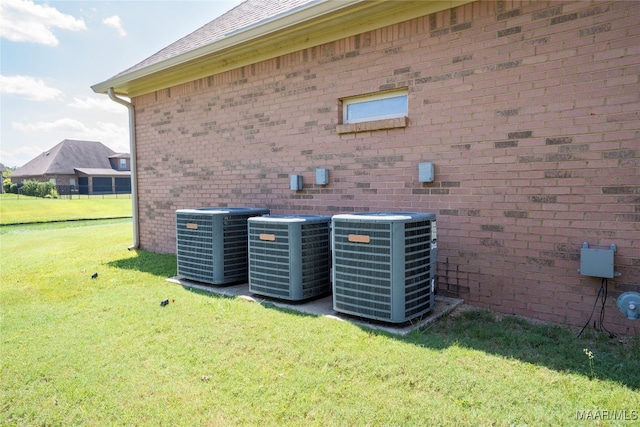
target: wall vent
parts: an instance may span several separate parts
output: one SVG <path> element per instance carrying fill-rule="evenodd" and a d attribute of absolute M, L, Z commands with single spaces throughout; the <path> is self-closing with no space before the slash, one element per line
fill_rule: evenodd
<path fill-rule="evenodd" d="M 330 231 L 331 217 L 312 215 L 273 215 L 248 218 L 249 250 L 249 290 L 253 293 L 285 300 L 300 301 L 329 294 L 331 290 L 330 277 Z"/>
<path fill-rule="evenodd" d="M 436 217 L 430 213 L 381 212 L 336 215 L 332 219 L 333 253 L 333 309 L 339 312 L 392 323 L 402 323 L 423 315 L 432 310 L 434 302 L 435 273 L 437 254 Z"/>
<path fill-rule="evenodd" d="M 247 258 L 247 219 L 254 216 L 267 215 L 271 212 L 267 209 L 253 208 L 199 208 L 176 210 L 176 236 L 177 274 L 183 278 L 216 285 L 233 283 L 247 280 L 248 275 Z"/>

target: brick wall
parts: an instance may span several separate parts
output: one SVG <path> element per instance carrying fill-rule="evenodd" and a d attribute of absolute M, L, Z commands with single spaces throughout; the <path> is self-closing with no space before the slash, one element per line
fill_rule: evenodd
<path fill-rule="evenodd" d="M 580 245 L 586 241 L 592 246 L 617 245 L 616 268 L 623 276 L 610 281 L 604 326 L 617 332 L 632 333 L 633 323 L 623 318 L 615 307 L 615 297 L 627 290 L 640 291 L 640 13 L 637 2 L 552 2 L 512 0 L 478 2 L 301 51 L 136 98 L 141 246 L 152 251 L 175 252 L 175 209 L 208 206 L 254 206 L 270 208 L 273 213 L 305 213 L 330 214 L 363 211 L 424 211 L 437 213 L 439 236 L 439 292 L 461 296 L 472 304 L 550 321 L 582 325 L 590 315 L 601 280 L 578 275 Z M 408 127 L 339 135 L 339 98 L 399 87 L 409 87 Z M 433 161 L 436 180 L 432 183 L 418 183 L 418 162 Z M 330 169 L 329 186 L 314 185 L 316 167 Z M 304 175 L 303 191 L 289 191 L 289 174 Z"/>
<path fill-rule="evenodd" d="M 69 180 L 72 178 L 76 178 L 75 175 L 65 174 L 50 174 L 46 175 L 42 175 L 26 177 L 12 177 L 12 182 L 17 183 L 22 183 L 23 181 L 32 180 L 43 182 L 50 182 L 52 179 L 55 180 L 56 185 L 69 185 Z"/>

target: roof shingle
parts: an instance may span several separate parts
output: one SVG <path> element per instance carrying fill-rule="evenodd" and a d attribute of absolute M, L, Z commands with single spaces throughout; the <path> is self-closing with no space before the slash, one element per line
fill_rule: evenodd
<path fill-rule="evenodd" d="M 136 71 L 221 40 L 231 35 L 276 18 L 304 6 L 318 2 L 323 0 L 247 0 L 229 11 L 188 35 L 169 45 L 148 58 L 114 76 L 116 77 Z"/>
<path fill-rule="evenodd" d="M 89 168 L 112 168 L 108 158 L 116 153 L 112 150 L 100 142 L 94 141 L 86 141 L 65 139 L 61 142 L 49 150 L 36 157 L 12 173 L 12 177 L 21 177 L 51 175 L 64 175 L 68 174 L 72 175 L 75 173 L 74 168 L 82 167 Z"/>

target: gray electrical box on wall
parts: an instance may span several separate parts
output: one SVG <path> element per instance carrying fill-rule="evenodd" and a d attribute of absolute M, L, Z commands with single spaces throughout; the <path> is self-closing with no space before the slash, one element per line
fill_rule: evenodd
<path fill-rule="evenodd" d="M 419 164 L 419 182 L 434 182 L 434 166 L 432 162 L 424 162 Z"/>
<path fill-rule="evenodd" d="M 618 274 L 614 272 L 614 256 L 616 249 L 616 245 L 612 244 L 609 248 L 589 248 L 588 242 L 584 242 L 581 249 L 580 256 L 580 269 L 578 270 L 581 275 L 594 277 L 611 278 Z"/>
<path fill-rule="evenodd" d="M 329 173 L 328 169 L 324 168 L 316 168 L 316 185 L 327 185 L 329 182 Z"/>
<path fill-rule="evenodd" d="M 303 179 L 302 175 L 297 175 L 293 174 L 291 175 L 290 176 L 290 190 L 297 191 L 302 190 L 303 186 L 303 182 L 302 184 Z"/>

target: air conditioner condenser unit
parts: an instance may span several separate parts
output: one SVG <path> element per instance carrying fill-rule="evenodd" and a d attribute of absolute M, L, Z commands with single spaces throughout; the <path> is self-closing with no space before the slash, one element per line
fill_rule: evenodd
<path fill-rule="evenodd" d="M 248 251 L 247 228 L 247 220 L 251 217 L 270 214 L 269 209 L 255 208 L 212 208 L 182 209 L 176 211 L 176 241 L 177 269 L 178 277 L 215 285 L 224 285 L 248 280 L 247 257 Z"/>
<path fill-rule="evenodd" d="M 314 215 L 272 215 L 248 218 L 249 248 L 249 291 L 255 294 L 292 301 L 300 301 L 316 297 L 327 295 L 331 292 L 330 275 L 330 231 L 331 217 Z"/>
<path fill-rule="evenodd" d="M 333 256 L 333 309 L 338 312 L 391 323 L 403 323 L 424 315 L 433 309 L 437 248 L 436 215 L 431 213 L 383 212 L 371 213 L 337 214 L 332 217 Z"/>

